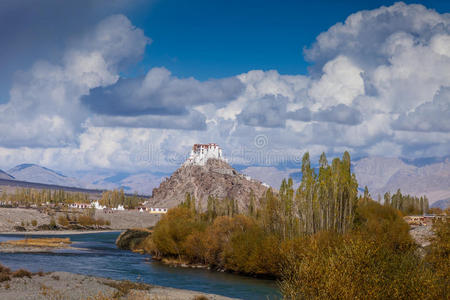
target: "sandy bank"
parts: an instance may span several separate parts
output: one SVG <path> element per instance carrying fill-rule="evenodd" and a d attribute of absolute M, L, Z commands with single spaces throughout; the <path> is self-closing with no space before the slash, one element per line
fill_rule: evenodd
<path fill-rule="evenodd" d="M 53 272 L 42 276 L 34 275 L 30 278 L 26 277 L 20 278 L 11 278 L 11 280 L 0 283 L 0 299 L 15 299 L 19 300 L 38 299 L 65 299 L 69 300 L 82 299 L 123 299 L 197 299 L 226 300 L 232 298 L 211 294 L 207 294 L 199 292 L 164 287 L 126 281 L 120 281 L 103 278 L 75 274 L 64 272 Z M 206 298 L 199 298 L 202 296 Z"/>

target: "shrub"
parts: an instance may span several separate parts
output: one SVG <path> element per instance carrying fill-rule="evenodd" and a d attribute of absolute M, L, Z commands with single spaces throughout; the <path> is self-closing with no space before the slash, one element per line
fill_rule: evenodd
<path fill-rule="evenodd" d="M 116 241 L 116 244 L 119 249 L 130 250 L 134 250 L 136 247 L 138 245 L 146 238 L 151 234 L 150 231 L 138 229 L 129 229 L 124 232 L 120 234 Z"/>
<path fill-rule="evenodd" d="M 423 265 L 412 249 L 408 251 L 398 251 L 376 241 L 368 241 L 361 233 L 353 233 L 333 241 L 321 240 L 320 235 L 315 235 L 309 238 L 302 239 L 299 244 L 293 243 L 294 247 L 283 259 L 281 290 L 285 298 L 292 299 L 408 299 L 430 298 L 427 284 L 432 279 L 432 275 Z"/>
<path fill-rule="evenodd" d="M 436 276 L 436 281 L 434 287 L 436 287 L 438 295 L 436 298 L 440 298 L 444 299 L 450 292 L 449 290 L 450 284 L 450 221 L 446 220 L 444 221 L 437 221 L 433 226 L 435 236 L 432 241 L 429 251 L 425 258 L 425 260 L 429 265 L 431 269 Z"/>
<path fill-rule="evenodd" d="M 4 273 L 0 273 L 0 282 L 8 281 L 12 279 L 11 278 L 9 274 Z"/>
<path fill-rule="evenodd" d="M 102 226 L 105 225 L 106 222 L 105 221 L 103 218 L 99 218 L 94 221 L 96 225 Z"/>
<path fill-rule="evenodd" d="M 55 219 L 52 217 L 49 224 L 50 229 L 56 229 L 57 227 Z"/>
<path fill-rule="evenodd" d="M 26 228 L 22 226 L 14 226 L 14 230 L 17 231 L 22 232 L 26 231 Z"/>
<path fill-rule="evenodd" d="M 37 220 L 33 219 L 31 222 L 32 226 L 35 227 L 37 226 Z"/>
<path fill-rule="evenodd" d="M 153 234 L 153 240 L 155 245 L 158 250 L 165 255 L 172 256 L 178 256 L 185 253 L 183 245 L 187 237 L 196 229 L 200 228 L 201 226 L 195 219 L 192 211 L 186 208 L 180 208 L 182 207 L 169 210 L 169 212 L 163 216 L 155 227 Z"/>
<path fill-rule="evenodd" d="M 8 275 L 11 271 L 10 268 L 7 267 L 0 264 L 0 273 L 8 273 Z"/>
<path fill-rule="evenodd" d="M 69 221 L 67 217 L 62 215 L 61 214 L 58 218 L 58 222 L 61 226 L 65 226 L 64 227 L 69 225 Z"/>
<path fill-rule="evenodd" d="M 83 226 L 90 226 L 95 224 L 95 219 L 91 217 L 86 215 L 81 215 L 83 216 L 79 216 L 78 221 L 79 224 Z"/>
<path fill-rule="evenodd" d="M 22 269 L 19 269 L 17 270 L 12 273 L 12 277 L 23 278 L 23 277 L 27 277 L 31 278 L 32 274 L 32 273 L 26 270 Z"/>

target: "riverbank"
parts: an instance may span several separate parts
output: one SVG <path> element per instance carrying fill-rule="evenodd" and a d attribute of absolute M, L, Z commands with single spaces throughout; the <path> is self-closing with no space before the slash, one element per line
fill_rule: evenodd
<path fill-rule="evenodd" d="M 127 281 L 121 281 L 98 277 L 82 275 L 64 272 L 53 272 L 40 275 L 36 274 L 29 277 L 25 276 L 21 278 L 17 277 L 13 277 L 9 280 L 0 283 L 0 298 L 5 299 L 15 299 L 19 300 L 38 299 L 65 299 L 69 300 L 82 299 L 144 299 L 186 299 L 199 300 L 203 299 L 220 300 L 234 299 L 218 295 L 152 285 Z"/>
<path fill-rule="evenodd" d="M 28 235 L 32 236 L 37 235 L 69 235 L 90 234 L 102 233 L 115 232 L 121 232 L 124 230 L 56 230 L 48 231 L 50 230 L 47 230 L 43 231 L 28 231 L 22 232 L 16 231 L 0 232 L 0 235 L 24 235 L 28 236 Z"/>
<path fill-rule="evenodd" d="M 52 216 L 33 208 L 8 208 L 0 207 L 0 234 L 12 233 L 13 232 L 20 233 L 37 232 L 42 233 L 53 232 L 46 228 L 42 228 L 46 231 L 36 231 L 40 226 L 50 224 L 52 217 L 57 223 L 59 214 L 65 216 L 65 213 L 59 212 Z M 102 210 L 95 210 L 95 213 L 92 217 L 96 219 L 101 219 L 108 223 L 108 230 L 118 231 L 130 228 L 141 227 L 147 228 L 155 225 L 159 219 L 160 215 L 134 210 L 116 211 L 107 213 Z M 94 229 L 89 231 L 83 230 L 79 231 L 82 233 L 87 232 L 94 232 L 98 230 Z M 82 214 L 87 213 L 83 210 L 81 210 L 77 213 Z M 64 230 L 65 233 L 72 230 Z M 73 232 L 77 232 L 77 230 L 73 230 Z M 60 233 L 64 231 L 56 231 Z M 107 232 L 106 230 L 101 232 Z"/>

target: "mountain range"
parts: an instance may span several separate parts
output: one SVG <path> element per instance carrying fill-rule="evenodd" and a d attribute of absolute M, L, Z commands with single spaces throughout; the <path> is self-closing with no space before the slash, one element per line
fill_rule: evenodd
<path fill-rule="evenodd" d="M 398 158 L 368 157 L 355 162 L 353 168 L 357 178 L 360 187 L 367 186 L 373 198 L 377 199 L 379 195 L 382 199 L 385 192 L 395 193 L 399 189 L 404 193 L 419 196 L 425 195 L 428 197 L 430 204 L 440 200 L 450 198 L 450 158 L 444 158 L 439 162 L 417 166 L 406 162 Z"/>
<path fill-rule="evenodd" d="M 450 158 L 411 160 L 396 158 L 374 157 L 367 157 L 355 161 L 352 166 L 361 189 L 367 186 L 373 198 L 377 199 L 379 195 L 382 199 L 385 192 L 395 193 L 398 188 L 404 193 L 420 196 L 427 195 L 431 205 L 436 202 L 438 206 L 446 206 L 450 197 Z M 106 189 L 123 188 L 128 193 L 136 192 L 145 195 L 151 195 L 153 190 L 171 174 L 151 172 L 130 173 L 107 171 L 74 172 L 69 176 L 42 166 L 34 164 L 21 164 L 5 172 L 0 170 L 0 179 L 15 180 L 94 189 Z M 290 177 L 294 178 L 294 183 L 298 184 L 301 179 L 301 174 L 297 168 L 280 168 L 264 166 L 239 167 L 240 172 L 258 180 L 267 183 L 276 189 L 280 186 L 282 179 Z"/>
<path fill-rule="evenodd" d="M 0 170 L 0 179 L 12 180 L 16 179 L 14 177 L 7 173 L 2 170 Z"/>
<path fill-rule="evenodd" d="M 53 185 L 82 188 L 91 189 L 118 189 L 123 188 L 126 193 L 137 193 L 143 195 L 150 195 L 153 188 L 159 185 L 162 179 L 162 174 L 142 173 L 132 174 L 128 173 L 107 171 L 91 172 L 82 172 L 74 173 L 76 176 L 68 176 L 57 171 L 35 164 L 20 164 L 5 172 L 0 169 L 0 179 L 15 180 Z"/>

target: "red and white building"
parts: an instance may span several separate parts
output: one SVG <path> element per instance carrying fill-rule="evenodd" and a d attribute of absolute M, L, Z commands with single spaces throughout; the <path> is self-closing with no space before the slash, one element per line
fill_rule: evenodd
<path fill-rule="evenodd" d="M 189 157 L 183 165 L 201 165 L 201 166 L 205 165 L 208 159 L 212 158 L 221 160 L 226 161 L 222 154 L 222 149 L 217 144 L 213 143 L 207 144 L 194 144 Z"/>

